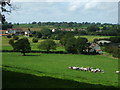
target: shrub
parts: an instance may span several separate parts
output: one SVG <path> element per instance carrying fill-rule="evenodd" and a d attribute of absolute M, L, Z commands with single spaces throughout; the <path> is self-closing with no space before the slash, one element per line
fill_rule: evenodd
<path fill-rule="evenodd" d="M 7 35 L 7 38 L 11 38 L 12 36 L 11 35 Z"/>
<path fill-rule="evenodd" d="M 38 39 L 37 38 L 33 38 L 32 41 L 33 43 L 37 43 L 38 41 Z"/>
<path fill-rule="evenodd" d="M 32 33 L 31 35 L 30 33 L 29 37 L 33 37 Z"/>

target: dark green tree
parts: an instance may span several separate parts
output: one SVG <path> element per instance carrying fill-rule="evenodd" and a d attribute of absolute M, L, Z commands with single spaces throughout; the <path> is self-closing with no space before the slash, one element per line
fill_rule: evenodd
<path fill-rule="evenodd" d="M 90 45 L 86 42 L 88 42 L 87 38 L 79 37 L 78 37 L 76 41 L 76 48 L 77 46 L 76 50 L 77 48 L 77 53 L 83 53 L 83 49 L 84 50 Z"/>
<path fill-rule="evenodd" d="M 60 40 L 60 43 L 65 46 L 68 39 L 72 37 L 74 37 L 74 35 L 70 33 L 65 34 Z"/>
<path fill-rule="evenodd" d="M 110 41 L 114 43 L 120 43 L 120 36 L 118 37 L 110 37 Z"/>
<path fill-rule="evenodd" d="M 35 35 L 37 38 L 41 38 L 42 36 L 41 32 L 40 31 L 35 33 L 37 34 Z"/>
<path fill-rule="evenodd" d="M 40 32 L 41 32 L 43 38 L 46 39 L 51 37 L 52 31 L 48 28 L 44 28 L 46 27 L 42 28 Z"/>
<path fill-rule="evenodd" d="M 65 50 L 69 53 L 77 53 L 77 50 L 76 47 L 77 49 L 76 44 L 76 38 L 72 37 L 69 37 L 66 42 L 65 46 Z"/>
<path fill-rule="evenodd" d="M 20 51 L 23 55 L 24 57 L 25 55 L 25 53 L 29 53 L 31 51 L 31 47 L 28 39 L 27 38 L 23 38 L 21 39 L 20 39 L 14 43 L 13 47 L 15 51 Z"/>
<path fill-rule="evenodd" d="M 10 39 L 9 42 L 9 43 L 13 48 L 14 43 L 14 39 Z"/>
<path fill-rule="evenodd" d="M 99 26 L 98 28 L 96 25 L 92 25 L 90 26 L 86 29 L 90 32 L 94 32 L 98 30 L 99 30 Z"/>
<path fill-rule="evenodd" d="M 57 46 L 55 42 L 53 40 L 49 39 L 46 40 L 41 42 L 38 46 L 39 49 L 45 50 L 49 52 L 51 49 L 54 50 L 56 50 L 56 46 Z"/>

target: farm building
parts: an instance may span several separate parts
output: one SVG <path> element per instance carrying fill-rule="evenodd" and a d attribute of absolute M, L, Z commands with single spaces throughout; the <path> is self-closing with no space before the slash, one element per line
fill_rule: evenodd
<path fill-rule="evenodd" d="M 8 31 L 6 30 L 0 30 L 0 36 L 7 36 L 8 35 Z"/>
<path fill-rule="evenodd" d="M 56 30 L 57 29 L 52 29 L 52 32 L 55 32 Z"/>
<path fill-rule="evenodd" d="M 103 53 L 99 45 L 95 43 L 92 43 L 86 51 L 90 53 L 94 53 L 93 52 L 101 54 Z"/>
<path fill-rule="evenodd" d="M 100 46 L 101 43 L 102 45 L 106 44 L 110 44 L 112 42 L 110 41 L 105 40 L 101 40 L 97 42 Z"/>
<path fill-rule="evenodd" d="M 27 36 L 31 35 L 31 34 L 30 30 L 28 30 L 24 32 L 24 35 Z"/>
<path fill-rule="evenodd" d="M 24 35 L 25 32 L 21 29 L 8 29 L 8 34 L 20 35 Z"/>

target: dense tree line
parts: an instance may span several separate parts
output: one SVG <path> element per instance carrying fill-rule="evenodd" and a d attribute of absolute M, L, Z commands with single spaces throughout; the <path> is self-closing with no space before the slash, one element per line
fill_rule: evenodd
<path fill-rule="evenodd" d="M 89 44 L 87 38 L 80 37 L 76 38 L 75 39 L 74 35 L 69 33 L 69 34 L 64 35 L 60 40 L 60 43 L 64 46 L 66 51 L 69 53 L 75 53 L 80 54 L 84 53 L 84 50 L 88 48 Z"/>
<path fill-rule="evenodd" d="M 106 46 L 104 49 L 104 51 L 109 53 L 112 54 L 113 57 L 120 58 L 120 48 L 119 48 L 112 46 Z"/>

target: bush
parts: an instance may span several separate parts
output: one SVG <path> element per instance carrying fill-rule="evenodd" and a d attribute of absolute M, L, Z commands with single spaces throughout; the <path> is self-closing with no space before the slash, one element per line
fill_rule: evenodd
<path fill-rule="evenodd" d="M 14 41 L 15 40 L 18 40 L 20 38 L 17 36 L 13 36 Z"/>
<path fill-rule="evenodd" d="M 33 43 L 37 43 L 38 41 L 38 39 L 37 38 L 33 38 L 32 41 Z"/>
<path fill-rule="evenodd" d="M 11 35 L 7 35 L 7 38 L 11 38 L 12 36 Z"/>
<path fill-rule="evenodd" d="M 31 35 L 30 33 L 29 37 L 33 37 L 32 33 Z"/>

